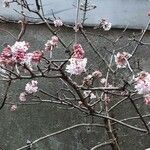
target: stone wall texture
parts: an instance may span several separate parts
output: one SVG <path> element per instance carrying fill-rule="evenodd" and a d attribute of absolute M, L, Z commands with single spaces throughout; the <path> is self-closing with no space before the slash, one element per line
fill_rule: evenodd
<path fill-rule="evenodd" d="M 26 143 L 27 140 L 33 141 L 38 138 L 73 125 L 80 123 L 101 123 L 101 119 L 94 117 L 88 116 L 82 113 L 77 110 L 72 109 L 68 109 L 61 106 L 46 103 L 34 104 L 34 105 L 29 101 L 27 105 L 22 105 L 18 107 L 17 111 L 13 112 L 10 111 L 10 105 L 6 104 L 0 111 L 0 146 L 2 150 L 15 150 L 20 147 L 27 144 Z M 104 142 L 107 138 L 106 132 L 103 128 L 93 127 L 88 127 L 82 126 L 69 131 L 64 132 L 55 136 L 52 136 L 36 144 L 32 149 L 39 150 L 88 150 L 92 147 L 98 143 Z M 119 43 L 114 48 L 108 40 L 100 36 L 102 33 L 106 37 L 112 40 L 118 37 L 122 33 L 123 29 L 113 29 L 108 32 L 103 32 L 100 30 L 93 30 L 93 28 L 86 28 L 86 32 L 89 33 L 88 36 L 101 53 L 105 55 L 105 49 L 107 48 L 111 51 L 115 48 L 126 45 L 127 41 L 126 39 L 129 39 L 133 32 L 136 34 L 142 32 L 138 30 L 127 30 L 123 38 L 121 38 Z M 150 146 L 150 135 L 142 135 L 142 133 L 138 133 L 129 129 L 116 125 L 117 131 L 119 131 L 118 137 L 121 144 L 121 150 L 144 150 Z M 45 43 L 52 35 L 44 25 L 28 25 L 26 32 L 22 40 L 28 41 L 32 44 L 31 49 L 42 49 Z M 131 62 L 134 64 L 137 59 L 139 60 L 143 70 L 150 71 L 150 45 L 141 45 L 138 50 L 137 54 Z M 89 46 L 85 41 L 82 35 L 79 35 L 79 39 L 86 52 L 86 55 L 88 59 L 88 63 L 93 65 L 98 64 L 99 68 L 104 72 L 106 72 L 106 68 L 103 67 L 104 65 L 102 61 L 95 55 Z M 126 117 L 130 114 L 136 117 L 136 113 L 133 107 L 126 102 L 114 110 L 113 114 L 121 119 Z M 18 102 L 18 95 L 21 91 L 27 81 L 18 81 L 14 83 L 10 90 L 7 102 Z M 55 80 L 41 79 L 39 81 L 41 87 L 46 90 L 54 93 L 60 85 Z M 74 31 L 71 29 L 63 27 L 59 32 L 60 36 L 64 41 L 65 43 L 69 43 L 74 37 Z M 20 31 L 20 27 L 18 24 L 0 23 L 0 28 L 8 31 L 17 36 Z M 2 50 L 4 44 L 9 43 L 11 46 L 15 41 L 10 35 L 5 32 L 0 30 L 0 49 Z M 54 53 L 54 58 L 64 58 L 68 55 L 64 53 L 65 49 L 60 44 L 57 49 Z M 144 105 L 142 100 L 138 100 L 139 107 L 138 105 L 139 110 L 145 114 L 150 114 L 150 107 Z M 3 96 L 3 92 L 6 87 L 4 82 L 0 80 L 0 85 L 1 89 L 0 91 L 1 95 L 0 102 L 1 102 Z M 143 42 L 150 42 L 150 32 L 147 32 L 144 38 Z M 130 52 L 134 49 L 135 43 L 134 43 L 124 49 Z M 100 148 L 100 150 L 109 150 L 112 149 L 108 146 Z M 150 122 L 150 117 L 147 117 L 146 120 Z M 139 121 L 137 125 L 140 126 L 141 122 Z M 114 102 L 118 102 L 117 98 Z M 134 122 L 131 123 L 135 126 Z"/>

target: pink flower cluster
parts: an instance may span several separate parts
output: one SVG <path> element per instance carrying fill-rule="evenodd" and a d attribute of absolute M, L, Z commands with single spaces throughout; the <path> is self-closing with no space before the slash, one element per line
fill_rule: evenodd
<path fill-rule="evenodd" d="M 48 51 L 52 51 L 54 47 L 55 47 L 59 44 L 58 43 L 59 40 L 57 36 L 52 36 L 50 40 L 49 39 L 45 45 L 45 50 Z"/>
<path fill-rule="evenodd" d="M 82 59 L 83 58 L 85 53 L 81 45 L 79 44 L 74 44 L 73 47 L 73 51 L 74 49 L 73 53 L 74 52 L 72 56 L 74 58 L 78 58 Z"/>
<path fill-rule="evenodd" d="M 81 45 L 79 44 L 75 44 L 73 47 L 74 52 L 72 56 L 69 60 L 70 64 L 66 66 L 66 72 L 70 73 L 72 76 L 72 74 L 76 75 L 80 75 L 81 73 L 86 71 L 85 66 L 86 68 L 87 58 L 84 58 L 84 51 Z"/>
<path fill-rule="evenodd" d="M 32 80 L 32 81 L 26 84 L 25 89 L 26 93 L 31 94 L 36 93 L 38 89 L 38 85 L 37 87 L 38 82 L 34 80 Z"/>
<path fill-rule="evenodd" d="M 38 85 L 37 87 L 38 83 L 38 82 L 34 80 L 32 80 L 32 81 L 27 83 L 25 87 L 25 92 L 20 93 L 19 99 L 21 99 L 19 100 L 23 102 L 26 101 L 26 96 L 29 94 L 33 94 L 37 92 L 38 90 Z"/>
<path fill-rule="evenodd" d="M 8 45 L 6 48 L 4 48 L 0 55 L 0 64 L 7 65 L 12 65 L 13 64 L 12 57 L 11 49 Z"/>
<path fill-rule="evenodd" d="M 126 52 L 121 52 L 123 53 L 118 52 L 117 55 L 113 56 L 115 57 L 115 62 L 118 68 L 125 68 L 127 65 L 127 59 L 129 59 L 132 55 Z"/>
<path fill-rule="evenodd" d="M 142 73 L 141 71 L 135 79 L 135 88 L 138 92 L 138 94 L 143 94 L 144 96 L 144 100 L 145 104 L 150 104 L 150 74 L 148 72 L 142 71 Z"/>
<path fill-rule="evenodd" d="M 91 86 L 93 84 L 93 80 L 96 79 L 100 78 L 101 76 L 102 78 L 102 73 L 99 71 L 97 70 L 95 71 L 91 74 L 90 74 L 85 77 L 84 77 L 83 81 L 83 85 Z"/>
<path fill-rule="evenodd" d="M 53 21 L 55 27 L 59 27 L 63 26 L 63 23 L 61 19 L 57 19 Z"/>
<path fill-rule="evenodd" d="M 23 64 L 27 64 L 27 65 L 32 63 L 33 62 L 39 62 L 41 59 L 43 55 L 44 54 L 40 51 L 35 51 L 32 53 L 27 53 L 27 52 L 29 48 L 29 44 L 24 41 L 22 42 L 14 42 L 16 43 L 12 46 L 9 46 L 9 45 L 5 48 L 3 50 L 0 55 L 0 64 L 7 65 L 13 65 L 14 63 Z"/>
<path fill-rule="evenodd" d="M 150 94 L 146 94 L 145 96 L 144 94 L 144 101 L 146 105 L 150 105 Z"/>

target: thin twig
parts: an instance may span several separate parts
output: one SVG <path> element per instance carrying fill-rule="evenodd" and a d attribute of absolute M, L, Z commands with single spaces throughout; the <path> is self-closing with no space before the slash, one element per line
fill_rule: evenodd
<path fill-rule="evenodd" d="M 110 140 L 110 141 L 99 144 L 90 149 L 91 150 L 95 150 L 104 146 L 105 146 L 109 145 L 113 143 L 113 140 Z"/>
<path fill-rule="evenodd" d="M 76 128 L 81 127 L 90 126 L 103 127 L 103 128 L 106 126 L 99 124 L 77 124 L 72 126 L 61 130 L 47 135 L 39 138 L 40 139 L 38 139 L 34 141 L 29 145 L 26 145 L 20 148 L 16 149 L 17 150 L 22 150 L 28 148 L 30 146 L 31 147 L 35 144 L 52 136 L 58 135 L 64 132 L 69 131 Z"/>
<path fill-rule="evenodd" d="M 147 124 L 143 118 L 141 114 L 133 100 L 129 95 L 128 99 L 129 98 L 137 113 L 140 117 L 141 120 L 145 126 L 145 129 L 146 127 L 148 134 L 150 131 L 150 130 L 148 126 L 147 125 Z"/>

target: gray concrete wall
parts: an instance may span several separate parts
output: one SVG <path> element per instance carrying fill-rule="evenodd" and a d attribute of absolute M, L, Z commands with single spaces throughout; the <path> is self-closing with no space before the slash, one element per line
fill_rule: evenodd
<path fill-rule="evenodd" d="M 147 23 L 149 19 L 148 14 L 149 10 L 150 2 L 149 0 L 100 0 L 88 0 L 90 11 L 87 11 L 85 18 L 86 18 L 85 25 L 88 26 L 93 26 L 97 25 L 102 18 L 106 18 L 107 19 L 111 22 L 113 27 L 118 28 L 122 28 L 128 26 L 129 28 L 136 29 L 140 29 L 144 27 Z M 60 17 L 63 21 L 64 22 L 68 24 L 74 24 L 75 20 L 76 8 L 76 0 L 42 0 L 44 11 L 45 17 L 54 20 L 52 10 L 51 12 L 52 9 L 56 17 Z M 19 5 L 15 4 L 11 4 L 9 9 L 3 7 L 2 2 L 4 0 L 0 0 L 1 5 L 0 6 L 0 16 L 3 16 L 11 20 L 17 20 L 22 19 L 22 15 L 17 12 L 21 12 L 21 9 Z M 25 10 L 24 10 L 27 17 L 26 19 L 32 22 L 39 22 L 41 21 L 38 16 Z M 36 10 L 35 1 L 31 0 L 27 0 L 33 10 Z M 84 14 L 84 13 L 81 9 L 80 13 L 80 17 L 83 18 Z M 92 10 L 92 6 L 96 6 L 96 8 Z M 81 3 L 84 4 L 84 0 L 81 0 Z"/>
<path fill-rule="evenodd" d="M 49 104 L 30 104 L 30 99 L 27 105 L 20 105 L 17 110 L 18 111 L 12 112 L 10 110 L 10 105 L 6 104 L 2 110 L 0 110 L 0 146 L 5 150 L 14 150 L 26 144 L 27 139 L 32 141 L 40 137 L 78 123 L 90 123 L 93 121 L 96 123 L 100 123 L 102 119 L 93 118 L 73 109 L 65 109 L 60 106 Z M 51 137 L 45 140 L 40 142 L 35 145 L 36 150 L 90 150 L 91 147 L 106 140 L 107 138 L 106 132 L 101 128 L 91 127 L 81 127 L 79 128 L 65 132 L 59 135 Z M 91 28 L 86 28 L 86 32 L 90 32 L 88 35 L 94 44 L 102 54 L 105 54 L 105 48 L 111 51 L 115 48 L 117 49 L 118 47 L 123 46 L 127 43 L 127 39 L 132 35 L 133 31 L 136 34 L 141 31 L 129 30 L 125 33 L 125 37 L 121 38 L 119 43 L 114 46 L 107 40 L 97 35 L 101 33 L 111 40 L 113 40 L 122 34 L 122 30 L 112 30 L 108 32 L 103 32 L 99 30 L 94 30 Z M 116 127 L 119 132 L 118 137 L 121 144 L 121 150 L 144 150 L 150 146 L 150 135 L 142 135 L 142 134 L 125 128 L 118 125 Z M 51 35 L 51 34 L 45 26 L 46 25 L 29 25 L 25 34 L 22 40 L 29 41 L 32 45 L 31 50 L 44 48 L 44 44 Z M 88 64 L 97 65 L 97 68 L 100 68 L 105 74 L 106 70 L 102 61 L 92 52 L 90 47 L 85 41 L 82 35 L 79 35 L 80 41 L 86 52 L 86 56 L 88 59 Z M 137 53 L 136 57 L 132 61 L 133 65 L 138 58 L 144 70 L 150 71 L 149 65 L 150 61 L 149 57 L 150 55 L 150 45 L 140 46 Z M 121 119 L 129 116 L 136 116 L 136 114 L 133 107 L 126 102 L 121 105 L 113 112 L 115 116 Z M 19 94 L 27 81 L 16 81 L 11 88 L 7 102 L 17 103 L 19 102 L 18 98 Z M 42 80 L 39 80 L 40 86 L 44 89 L 53 93 L 58 89 L 59 85 L 55 80 L 40 79 Z M 74 33 L 72 29 L 62 28 L 59 33 L 61 38 L 64 39 L 65 43 L 69 43 L 70 40 L 74 38 Z M 0 49 L 2 49 L 5 43 L 13 44 L 16 41 L 6 33 L 0 31 Z M 15 35 L 18 35 L 20 28 L 17 24 L 9 24 L 0 24 L 0 28 L 7 30 Z M 68 55 L 64 53 L 65 49 L 59 44 L 58 48 L 54 53 L 54 58 L 64 58 Z M 138 106 L 139 110 L 146 114 L 150 113 L 150 107 L 143 104 L 143 100 L 138 100 Z M 123 49 L 123 51 L 127 51 L 131 52 L 135 45 L 134 41 L 129 47 Z M 150 39 L 150 33 L 148 32 L 145 36 L 144 41 L 149 43 Z M 1 89 L 1 97 L 3 96 L 2 94 L 5 87 L 4 82 L 0 81 Z M 129 122 L 133 125 L 142 126 L 140 121 L 136 124 L 133 122 Z M 105 147 L 100 150 L 110 150 L 110 147 Z M 121 74 L 126 73 L 122 69 L 119 73 Z M 118 98 L 114 99 L 114 103 L 118 101 Z M 147 121 L 150 121 L 150 118 L 147 118 Z M 107 53 L 106 59 L 109 54 Z"/>

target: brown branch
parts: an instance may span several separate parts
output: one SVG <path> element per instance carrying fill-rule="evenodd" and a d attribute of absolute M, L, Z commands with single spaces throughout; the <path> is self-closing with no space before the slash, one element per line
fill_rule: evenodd
<path fill-rule="evenodd" d="M 108 111 L 111 111 L 123 102 L 127 100 L 128 98 L 128 96 L 124 98 L 112 106 Z M 135 95 L 136 94 L 132 94 L 131 96 Z"/>
<path fill-rule="evenodd" d="M 80 28 L 81 33 L 90 46 L 92 49 L 99 57 L 106 65 L 110 70 L 113 74 L 114 72 L 114 71 L 110 66 L 106 60 L 104 58 L 98 51 L 98 49 L 94 47 L 94 46 L 90 40 L 85 33 L 83 29 Z"/>
<path fill-rule="evenodd" d="M 12 80 L 9 80 L 5 91 L 3 101 L 0 107 L 0 110 L 3 108 L 7 99 L 9 89 L 12 82 Z"/>
<path fill-rule="evenodd" d="M 132 53 L 132 56 L 134 55 L 137 50 L 139 46 L 141 41 L 143 40 L 144 36 L 150 25 L 150 19 L 149 21 L 141 36 L 139 40 L 138 41 L 138 42 L 134 49 Z M 131 58 L 131 57 L 129 58 L 130 60 Z"/>
<path fill-rule="evenodd" d="M 129 98 L 137 113 L 140 117 L 140 118 L 144 125 L 147 130 L 148 133 L 150 133 L 150 131 L 149 127 L 148 127 L 146 122 L 145 121 L 142 116 L 136 105 L 131 97 L 129 95 L 128 99 Z"/>
<path fill-rule="evenodd" d="M 71 78 L 70 78 L 67 76 L 65 74 L 61 69 L 60 71 L 62 75 L 62 79 L 68 83 L 72 88 L 73 86 L 73 88 L 76 92 L 78 95 L 80 99 L 80 100 L 83 104 L 90 112 L 91 115 L 94 111 L 94 110 L 85 100 L 81 93 L 79 87 L 75 84 L 77 83 L 72 82 Z"/>
<path fill-rule="evenodd" d="M 25 18 L 22 22 L 21 20 L 17 23 L 21 23 L 21 30 L 18 36 L 17 41 L 20 41 L 22 37 L 25 33 L 27 24 L 25 21 Z"/>
<path fill-rule="evenodd" d="M 35 144 L 48 138 L 52 136 L 58 135 L 64 132 L 69 131 L 76 128 L 80 127 L 91 126 L 101 127 L 105 128 L 105 126 L 100 124 L 86 124 L 82 123 L 84 124 L 77 124 L 67 128 L 61 130 L 47 135 L 39 138 L 39 139 L 36 140 L 32 142 L 31 143 L 30 145 L 26 145 L 20 148 L 16 149 L 17 150 L 21 150 L 25 149 L 29 147 L 31 147 Z"/>
<path fill-rule="evenodd" d="M 114 90 L 119 91 L 123 90 L 122 87 L 96 87 L 92 88 L 80 87 L 81 90 L 85 90 L 98 91 L 106 91 L 104 90 L 109 91 L 113 91 Z"/>
<path fill-rule="evenodd" d="M 12 36 L 10 37 L 12 37 L 16 40 L 18 39 L 10 32 L 4 29 L 0 28 L 0 30 L 5 32 L 10 35 Z"/>
<path fill-rule="evenodd" d="M 147 133 L 147 130 L 133 126 L 125 123 L 114 118 L 103 115 L 97 113 L 93 113 L 93 117 L 94 116 L 100 117 L 104 119 L 108 119 L 113 121 L 121 125 L 129 128 L 137 131 Z"/>
<path fill-rule="evenodd" d="M 102 147 L 109 145 L 113 143 L 113 140 L 110 140 L 110 141 L 99 144 L 90 149 L 91 150 L 95 150 Z"/>

